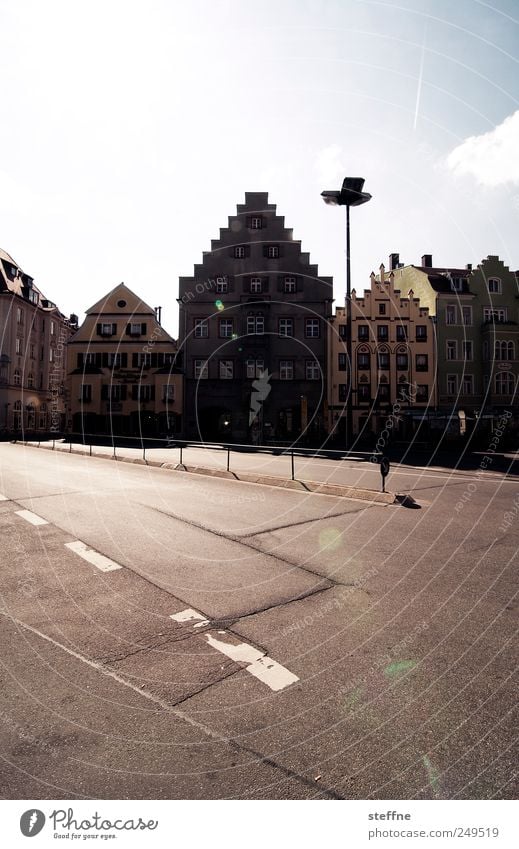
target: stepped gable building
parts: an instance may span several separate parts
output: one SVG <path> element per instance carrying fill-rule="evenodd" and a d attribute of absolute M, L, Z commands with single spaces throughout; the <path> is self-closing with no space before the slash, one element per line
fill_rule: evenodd
<path fill-rule="evenodd" d="M 73 432 L 84 434 L 115 434 L 131 436 L 156 436 L 165 437 L 180 433 L 182 425 L 182 376 L 178 367 L 176 342 L 160 325 L 160 308 L 152 309 L 122 282 L 87 310 L 85 321 L 69 341 L 69 380 Z"/>
<path fill-rule="evenodd" d="M 480 433 L 494 429 L 504 413 L 512 413 L 507 428 L 507 439 L 517 426 L 519 363 L 519 290 L 517 276 L 496 255 L 490 255 L 474 268 L 469 264 L 462 268 L 449 268 L 434 266 L 432 255 L 424 254 L 420 265 L 402 265 L 397 254 L 391 254 L 395 284 L 403 290 L 412 289 L 422 304 L 428 308 L 436 327 L 438 386 L 437 390 L 438 414 L 430 423 L 438 427 L 446 427 L 454 435 L 468 435 L 477 424 Z"/>
<path fill-rule="evenodd" d="M 277 211 L 275 204 L 269 203 L 267 192 L 248 192 L 236 212 L 195 268 L 193 277 L 180 277 L 179 295 L 180 315 L 180 344 L 185 363 L 185 398 L 186 432 L 189 438 L 244 443 L 314 441 L 319 439 L 325 424 L 327 357 L 327 320 L 331 314 L 332 278 L 319 276 L 318 270 Z"/>
<path fill-rule="evenodd" d="M 44 297 L 31 276 L 24 272 L 9 254 L 0 249 L 0 433 L 6 437 L 16 436 L 25 437 L 64 432 L 66 425 L 67 410 L 66 387 L 66 343 L 77 322 L 75 315 L 67 320 L 54 303 Z"/>
<path fill-rule="evenodd" d="M 395 285 L 394 273 L 381 265 L 378 279 L 372 271 L 369 288 L 360 297 L 353 288 L 351 295 L 353 376 L 352 385 L 353 431 L 359 438 L 371 441 L 374 434 L 379 434 L 386 429 L 391 414 L 391 438 L 406 438 L 413 433 L 427 411 L 436 407 L 435 380 L 434 327 L 428 309 L 412 291 L 402 292 Z M 346 346 L 347 320 L 346 308 L 337 308 L 330 330 L 329 431 L 342 441 L 346 434 L 346 406 L 350 380 Z"/>

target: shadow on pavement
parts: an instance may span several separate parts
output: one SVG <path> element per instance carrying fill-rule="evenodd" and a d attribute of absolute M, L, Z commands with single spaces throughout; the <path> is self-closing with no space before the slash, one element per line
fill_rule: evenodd
<path fill-rule="evenodd" d="M 411 495 L 396 495 L 395 499 L 398 504 L 409 509 L 422 509 L 420 504 L 413 499 Z"/>

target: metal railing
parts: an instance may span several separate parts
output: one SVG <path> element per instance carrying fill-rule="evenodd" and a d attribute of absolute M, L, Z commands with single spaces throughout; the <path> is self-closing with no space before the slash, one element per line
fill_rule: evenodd
<path fill-rule="evenodd" d="M 142 460 L 148 462 L 146 452 L 156 448 L 179 449 L 179 466 L 187 468 L 184 462 L 184 451 L 189 448 L 201 449 L 226 452 L 226 471 L 232 473 L 231 464 L 231 453 L 270 454 L 276 456 L 286 456 L 290 462 L 290 480 L 296 480 L 295 458 L 299 456 L 310 459 L 349 460 L 379 463 L 382 458 L 382 452 L 376 450 L 368 452 L 322 448 L 307 448 L 296 446 L 257 445 L 234 443 L 219 443 L 192 441 L 172 438 L 161 439 L 152 437 L 148 438 L 117 436 L 112 437 L 93 434 L 81 434 L 74 440 L 73 435 L 67 437 L 30 440 L 15 438 L 12 443 L 33 444 L 52 441 L 52 450 L 55 450 L 57 442 L 69 446 L 69 453 L 73 453 L 73 445 L 87 446 L 91 457 L 93 447 L 113 447 L 112 457 L 117 459 L 117 447 L 122 448 L 126 446 L 117 443 L 126 442 L 128 448 L 136 447 L 142 450 Z"/>

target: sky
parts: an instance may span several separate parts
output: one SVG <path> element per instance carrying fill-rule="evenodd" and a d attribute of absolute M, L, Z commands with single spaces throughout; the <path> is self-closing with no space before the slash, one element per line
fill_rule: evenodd
<path fill-rule="evenodd" d="M 249 191 L 265 191 L 323 275 L 333 275 L 336 304 L 343 302 L 345 285 L 344 211 L 321 203 L 320 191 L 339 188 L 344 176 L 363 176 L 373 201 L 352 212 L 352 285 L 358 291 L 369 285 L 369 274 L 396 251 L 407 265 L 429 252 L 437 266 L 476 264 L 489 254 L 498 254 L 511 268 L 519 269 L 519 88 L 518 84 L 519 2 L 510 0 L 213 0 L 0 0 L 0 89 L 2 108 L 0 143 L 0 244 L 63 312 L 79 315 L 122 280 L 152 306 L 162 305 L 164 327 L 176 336 L 178 276 L 188 275 Z"/>

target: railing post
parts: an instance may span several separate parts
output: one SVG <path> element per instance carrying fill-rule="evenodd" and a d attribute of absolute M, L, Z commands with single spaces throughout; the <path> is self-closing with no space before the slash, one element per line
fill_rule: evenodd
<path fill-rule="evenodd" d="M 144 443 L 143 444 L 143 459 L 145 463 L 146 461 L 146 447 Z"/>
<path fill-rule="evenodd" d="M 116 459 L 116 446 L 114 441 L 113 446 L 113 458 Z"/>
<path fill-rule="evenodd" d="M 227 451 L 227 472 L 231 471 L 230 470 L 230 449 L 228 446 Z"/>
<path fill-rule="evenodd" d="M 184 446 L 180 445 L 180 452 L 179 465 L 183 466 L 183 447 Z"/>
<path fill-rule="evenodd" d="M 292 449 L 291 454 L 291 479 L 294 480 L 295 480 L 294 460 L 294 452 Z"/>
<path fill-rule="evenodd" d="M 55 440 L 53 437 L 53 446 L 52 450 L 55 450 Z"/>
<path fill-rule="evenodd" d="M 69 448 L 69 453 L 73 452 L 72 451 L 72 439 L 70 439 Z"/>
<path fill-rule="evenodd" d="M 92 445 L 90 442 L 89 449 L 89 455 L 91 458 L 92 454 Z"/>

